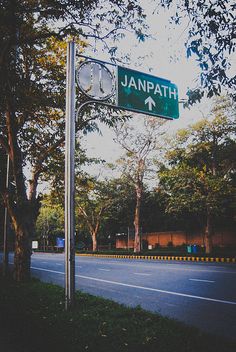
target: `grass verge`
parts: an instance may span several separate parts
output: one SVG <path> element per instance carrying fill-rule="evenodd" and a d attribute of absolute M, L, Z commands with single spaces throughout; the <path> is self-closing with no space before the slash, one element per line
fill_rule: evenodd
<path fill-rule="evenodd" d="M 21 284 L 0 278 L 0 350 L 4 352 L 40 352 L 55 351 L 72 352 L 86 351 L 121 352 L 125 351 L 160 352 L 200 352 L 230 352 L 236 350 L 236 344 L 210 335 L 204 334 L 196 329 L 159 315 L 150 313 L 138 308 L 129 308 L 107 300 L 79 292 L 76 293 L 76 304 L 73 312 L 64 312 L 64 290 L 56 285 L 46 284 L 34 279 L 28 283 Z"/>

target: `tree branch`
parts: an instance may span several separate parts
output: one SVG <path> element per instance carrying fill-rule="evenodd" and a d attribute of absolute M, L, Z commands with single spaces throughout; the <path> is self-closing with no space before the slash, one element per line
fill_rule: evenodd
<path fill-rule="evenodd" d="M 38 180 L 40 176 L 41 170 L 42 172 L 43 163 L 50 154 L 59 146 L 64 142 L 65 138 L 63 135 L 54 145 L 53 145 L 48 148 L 40 157 L 37 163 L 32 172 L 32 176 L 31 180 L 29 180 L 30 187 L 29 192 L 29 200 L 37 199 L 36 198 L 36 193 L 38 182 Z"/>

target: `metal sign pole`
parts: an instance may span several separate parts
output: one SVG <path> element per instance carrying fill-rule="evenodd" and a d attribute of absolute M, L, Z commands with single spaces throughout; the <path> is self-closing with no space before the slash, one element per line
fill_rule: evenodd
<path fill-rule="evenodd" d="M 75 43 L 71 40 L 67 45 L 67 60 L 66 83 L 66 103 L 65 146 L 65 309 L 68 310 L 74 305 L 75 287 L 75 256 L 74 235 L 75 231 L 74 210 L 74 165 L 75 143 Z"/>

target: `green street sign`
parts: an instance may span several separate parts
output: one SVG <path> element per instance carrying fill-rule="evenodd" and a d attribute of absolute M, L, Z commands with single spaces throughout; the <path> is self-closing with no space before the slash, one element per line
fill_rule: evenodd
<path fill-rule="evenodd" d="M 133 70 L 117 66 L 117 106 L 136 112 L 172 119 L 177 119 L 179 116 L 178 91 L 177 86 L 168 80 Z"/>

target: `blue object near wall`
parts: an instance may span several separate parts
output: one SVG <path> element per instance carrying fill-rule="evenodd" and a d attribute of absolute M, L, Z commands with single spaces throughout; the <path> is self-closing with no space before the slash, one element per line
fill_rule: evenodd
<path fill-rule="evenodd" d="M 59 248 L 64 248 L 65 246 L 65 239 L 60 237 L 57 237 L 56 240 L 56 246 Z"/>

